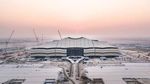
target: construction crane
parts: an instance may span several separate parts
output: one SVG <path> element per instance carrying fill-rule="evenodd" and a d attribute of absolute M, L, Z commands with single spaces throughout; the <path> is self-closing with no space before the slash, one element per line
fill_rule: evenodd
<path fill-rule="evenodd" d="M 58 33 L 61 40 L 62 40 L 62 37 L 60 31 L 58 29 Z"/>
<path fill-rule="evenodd" d="M 35 29 L 33 29 L 33 31 L 35 38 L 36 41 L 39 42 L 39 40 L 35 31 Z"/>
<path fill-rule="evenodd" d="M 7 48 L 10 41 L 15 31 L 16 30 L 12 30 L 12 31 L 9 37 L 6 41 L 6 46 L 5 53 L 7 53 Z"/>
<path fill-rule="evenodd" d="M 43 32 L 42 35 L 42 44 L 44 40 Z"/>

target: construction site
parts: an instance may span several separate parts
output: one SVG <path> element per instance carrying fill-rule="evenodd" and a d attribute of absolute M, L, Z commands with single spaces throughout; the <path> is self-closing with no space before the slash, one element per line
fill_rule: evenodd
<path fill-rule="evenodd" d="M 3 84 L 150 84 L 150 57 L 148 52 L 145 52 L 137 50 L 133 50 L 125 48 L 121 48 L 127 46 L 122 46 L 118 47 L 117 45 L 112 45 L 105 41 L 94 40 L 88 39 L 84 37 L 74 38 L 70 37 L 62 38 L 59 40 L 48 41 L 41 43 L 38 40 L 38 39 L 35 32 L 34 35 L 35 33 L 36 42 L 39 42 L 39 43 L 38 44 L 26 47 L 7 47 L 9 45 L 11 39 L 14 32 L 14 30 L 6 43 L 6 47 L 7 48 L 1 49 L 0 62 L 0 83 Z M 31 43 L 32 45 L 32 42 L 28 42 Z"/>

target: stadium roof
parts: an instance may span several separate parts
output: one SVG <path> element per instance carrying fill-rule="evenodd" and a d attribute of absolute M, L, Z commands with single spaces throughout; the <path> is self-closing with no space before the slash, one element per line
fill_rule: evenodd
<path fill-rule="evenodd" d="M 34 47 L 35 48 L 62 48 L 77 47 L 87 48 L 94 47 L 98 47 L 102 48 L 109 47 L 115 47 L 113 46 L 108 44 L 107 42 L 95 40 L 88 39 L 83 37 L 77 38 L 76 38 L 69 37 L 65 38 L 61 40 L 55 40 L 46 44 Z"/>

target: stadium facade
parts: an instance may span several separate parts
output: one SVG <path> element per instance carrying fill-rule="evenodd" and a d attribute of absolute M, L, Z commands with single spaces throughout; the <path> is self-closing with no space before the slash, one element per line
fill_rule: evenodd
<path fill-rule="evenodd" d="M 95 40 L 88 39 L 83 37 L 77 38 L 68 37 L 60 40 L 54 40 L 43 45 L 38 46 L 34 47 L 31 48 L 30 52 L 30 56 L 33 58 L 43 58 L 47 57 L 54 58 L 64 57 L 71 56 L 76 56 L 93 57 L 119 57 L 120 55 L 120 53 L 118 47 L 113 46 L 108 44 L 107 42 Z"/>

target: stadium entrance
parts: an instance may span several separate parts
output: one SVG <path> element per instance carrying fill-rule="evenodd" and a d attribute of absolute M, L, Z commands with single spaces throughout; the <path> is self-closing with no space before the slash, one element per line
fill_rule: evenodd
<path fill-rule="evenodd" d="M 84 52 L 83 48 L 68 48 L 67 51 L 67 56 L 84 56 Z"/>

